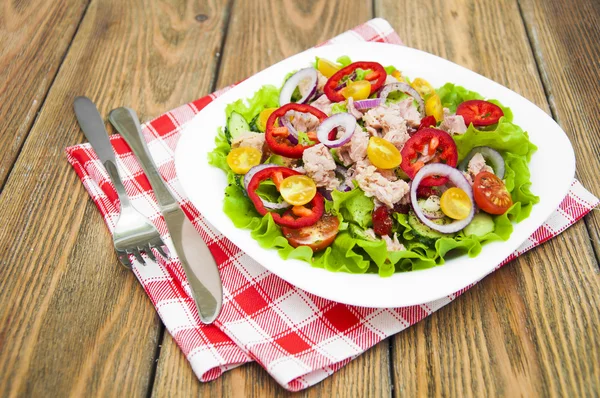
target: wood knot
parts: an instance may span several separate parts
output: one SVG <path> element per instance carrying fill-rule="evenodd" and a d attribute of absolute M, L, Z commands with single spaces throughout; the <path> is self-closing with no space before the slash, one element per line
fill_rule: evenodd
<path fill-rule="evenodd" d="M 204 14 L 199 14 L 195 16 L 195 20 L 199 22 L 203 22 L 207 20 L 208 18 L 208 16 Z"/>

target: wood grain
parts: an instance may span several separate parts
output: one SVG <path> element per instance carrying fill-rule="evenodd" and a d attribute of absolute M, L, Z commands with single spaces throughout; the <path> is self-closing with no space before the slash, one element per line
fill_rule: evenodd
<path fill-rule="evenodd" d="M 565 2 L 550 2 L 534 0 L 520 1 L 524 19 L 548 96 L 551 109 L 557 121 L 568 135 L 574 147 L 577 164 L 577 176 L 596 196 L 600 196 L 600 182 L 598 175 L 600 168 L 600 124 L 597 119 L 600 112 L 600 103 L 597 99 L 600 88 L 600 2 L 592 0 L 580 0 Z M 595 249 L 596 257 L 600 262 L 600 215 L 596 210 L 585 218 Z"/>
<path fill-rule="evenodd" d="M 372 4 L 368 1 L 310 1 L 302 2 L 273 0 L 257 2 L 234 0 L 219 73 L 217 86 L 222 87 L 243 79 L 279 61 L 315 45 L 370 19 Z M 257 396 L 286 395 L 284 390 L 258 365 L 245 366 L 230 371 L 213 382 L 201 384 L 194 378 L 191 369 L 180 370 L 184 357 L 166 333 L 159 360 L 153 394 L 157 396 L 217 396 L 222 394 L 228 396 Z M 390 388 L 388 357 L 388 341 L 380 344 L 367 354 L 360 357 L 331 377 L 304 393 L 310 396 L 332 395 L 347 396 L 375 396 L 388 395 Z"/>
<path fill-rule="evenodd" d="M 40 1 L 4 1 L 0 6 L 0 119 L 3 123 L 0 132 L 0 192 L 15 161 L 47 93 L 87 6 L 88 0 Z"/>
<path fill-rule="evenodd" d="M 600 342 L 597 334 L 591 337 L 588 329 L 599 321 L 597 264 L 584 223 L 579 223 L 563 234 L 520 258 L 487 278 L 456 301 L 393 339 L 393 368 L 394 394 L 402 396 L 503 396 L 596 395 L 600 390 L 598 372 L 594 366 L 598 361 Z M 548 104 L 517 4 L 513 1 L 433 1 L 416 7 L 409 1 L 376 0 L 376 13 L 388 18 L 407 45 L 442 56 L 490 78 L 523 95 L 550 114 Z M 428 21 L 425 25 L 406 21 Z"/>
<path fill-rule="evenodd" d="M 84 141 L 73 114 L 72 105 L 75 95 L 86 95 L 96 101 L 102 115 L 117 106 L 130 105 L 145 119 L 201 96 L 210 90 L 215 75 L 218 51 L 222 38 L 226 12 L 219 1 L 198 3 L 151 0 L 130 1 L 125 8 L 121 1 L 92 1 L 46 100 L 0 197 L 0 264 L 2 271 L 0 282 L 0 396 L 135 396 L 146 395 L 151 387 L 155 356 L 161 325 L 153 307 L 133 275 L 120 267 L 112 249 L 112 241 L 97 210 L 65 158 L 64 147 Z M 194 17 L 203 13 L 210 17 L 201 23 Z"/>

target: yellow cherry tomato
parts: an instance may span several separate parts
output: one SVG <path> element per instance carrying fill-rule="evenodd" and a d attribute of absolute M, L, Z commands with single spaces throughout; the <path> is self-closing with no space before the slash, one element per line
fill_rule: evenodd
<path fill-rule="evenodd" d="M 341 66 L 322 58 L 318 58 L 320 59 L 317 62 L 317 67 L 318 71 L 326 77 L 329 78 L 334 75 L 337 71 L 341 69 Z"/>
<path fill-rule="evenodd" d="M 432 94 L 436 92 L 429 82 L 422 78 L 415 78 L 410 85 L 419 93 L 424 100 L 425 100 Z"/>
<path fill-rule="evenodd" d="M 404 80 L 402 78 L 402 73 L 398 70 L 394 70 L 395 71 L 390 75 L 400 81 Z"/>
<path fill-rule="evenodd" d="M 282 180 L 279 189 L 281 195 L 285 201 L 295 206 L 301 206 L 310 202 L 316 194 L 316 185 L 312 179 L 304 175 L 293 175 Z"/>
<path fill-rule="evenodd" d="M 266 130 L 266 126 L 268 119 L 273 112 L 279 108 L 265 108 L 259 115 L 257 122 L 257 126 L 260 131 L 265 132 Z"/>
<path fill-rule="evenodd" d="M 234 173 L 239 174 L 245 174 L 253 167 L 260 164 L 262 153 L 255 148 L 251 147 L 240 147 L 231 150 L 226 159 L 227 163 Z"/>
<path fill-rule="evenodd" d="M 380 137 L 371 137 L 367 149 L 367 155 L 372 164 L 381 169 L 391 169 L 399 166 L 402 161 L 401 155 L 398 149 L 391 143 Z"/>
<path fill-rule="evenodd" d="M 437 94 L 432 94 L 425 103 L 425 111 L 427 116 L 434 116 L 437 122 L 440 122 L 443 118 L 443 107 L 440 99 Z"/>
<path fill-rule="evenodd" d="M 472 204 L 467 194 L 461 188 L 453 187 L 445 191 L 442 195 L 440 201 L 441 210 L 444 214 L 453 219 L 462 220 L 466 218 L 470 213 L 472 208 Z"/>
<path fill-rule="evenodd" d="M 346 87 L 341 90 L 342 95 L 347 99 L 351 97 L 356 101 L 366 99 L 369 97 L 371 90 L 371 85 L 368 81 L 364 80 L 354 82 L 350 82 Z"/>

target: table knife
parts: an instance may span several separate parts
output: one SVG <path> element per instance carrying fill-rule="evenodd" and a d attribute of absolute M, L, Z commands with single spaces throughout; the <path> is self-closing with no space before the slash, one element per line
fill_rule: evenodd
<path fill-rule="evenodd" d="M 152 159 L 143 136 L 138 117 L 134 110 L 125 107 L 121 107 L 110 111 L 109 118 L 111 123 L 126 141 L 141 164 L 144 171 L 149 180 L 170 233 L 174 248 L 180 260 L 187 279 L 202 322 L 208 324 L 214 321 L 220 312 L 222 304 L 222 283 L 215 259 L 206 244 L 182 210 L 159 173 L 157 168 Z"/>

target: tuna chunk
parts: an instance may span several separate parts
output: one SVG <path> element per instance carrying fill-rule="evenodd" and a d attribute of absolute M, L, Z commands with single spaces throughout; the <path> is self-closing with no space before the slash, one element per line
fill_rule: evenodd
<path fill-rule="evenodd" d="M 389 251 L 404 251 L 406 250 L 404 246 L 398 240 L 397 232 L 396 234 L 395 232 L 392 239 L 389 235 L 383 235 L 382 238 L 386 243 L 387 249 Z"/>
<path fill-rule="evenodd" d="M 349 97 L 347 101 L 347 106 L 348 112 L 354 116 L 357 120 L 361 119 L 363 117 L 363 113 L 357 109 L 356 108 L 354 105 L 354 101 L 352 97 Z"/>
<path fill-rule="evenodd" d="M 312 114 L 293 111 L 288 111 L 286 114 L 288 118 L 293 118 L 291 122 L 292 126 L 298 131 L 305 132 L 315 131 L 320 123 L 318 118 Z"/>
<path fill-rule="evenodd" d="M 332 106 L 333 104 L 329 100 L 325 94 L 324 94 L 319 97 L 313 102 L 310 105 L 320 110 L 326 114 L 331 116 Z"/>
<path fill-rule="evenodd" d="M 317 70 L 317 91 L 319 92 L 323 92 L 324 85 L 325 85 L 328 80 L 328 78 L 321 73 L 321 72 Z"/>
<path fill-rule="evenodd" d="M 337 154 L 344 164 L 346 166 L 364 159 L 367 155 L 367 148 L 369 141 L 369 135 L 357 125 L 354 133 L 349 143 L 346 144 L 340 147 Z"/>
<path fill-rule="evenodd" d="M 397 107 L 401 117 L 404 119 L 409 127 L 418 127 L 421 122 L 421 117 L 419 112 L 413 102 L 413 98 L 408 98 L 396 104 L 392 104 L 393 107 Z"/>
<path fill-rule="evenodd" d="M 406 123 L 401 123 L 401 124 L 394 126 L 390 126 L 390 127 L 383 137 L 386 140 L 392 143 L 398 150 L 402 150 L 403 146 L 410 137 L 407 131 Z M 384 120 L 384 130 L 386 130 L 385 119 Z"/>
<path fill-rule="evenodd" d="M 339 181 L 336 177 L 334 170 L 336 169 L 336 164 L 331 154 L 326 146 L 322 144 L 318 144 L 305 150 L 303 154 L 304 169 L 309 177 L 313 179 L 317 187 L 323 187 L 332 190 L 339 186 Z"/>
<path fill-rule="evenodd" d="M 262 154 L 265 142 L 265 137 L 264 133 L 246 132 L 242 132 L 237 138 L 233 139 L 232 144 L 232 149 L 240 147 L 251 147 L 259 150 Z"/>
<path fill-rule="evenodd" d="M 395 77 L 391 75 L 387 75 L 386 78 L 384 85 L 385 85 L 392 83 L 396 83 L 400 81 L 395 78 Z"/>
<path fill-rule="evenodd" d="M 474 180 L 476 175 L 483 171 L 487 171 L 493 173 L 493 169 L 487 165 L 484 158 L 480 153 L 476 153 L 471 159 L 468 164 L 467 171 Z"/>
<path fill-rule="evenodd" d="M 441 129 L 447 132 L 451 135 L 459 134 L 463 134 L 467 131 L 467 127 L 465 124 L 463 116 L 459 115 L 449 115 L 445 116 L 439 127 Z"/>
<path fill-rule="evenodd" d="M 394 204 L 400 201 L 409 190 L 408 184 L 404 180 L 390 181 L 378 172 L 376 167 L 371 164 L 367 161 L 363 160 L 356 164 L 356 172 L 355 179 L 360 187 L 365 193 L 366 197 L 374 197 L 389 208 L 392 208 Z"/>

